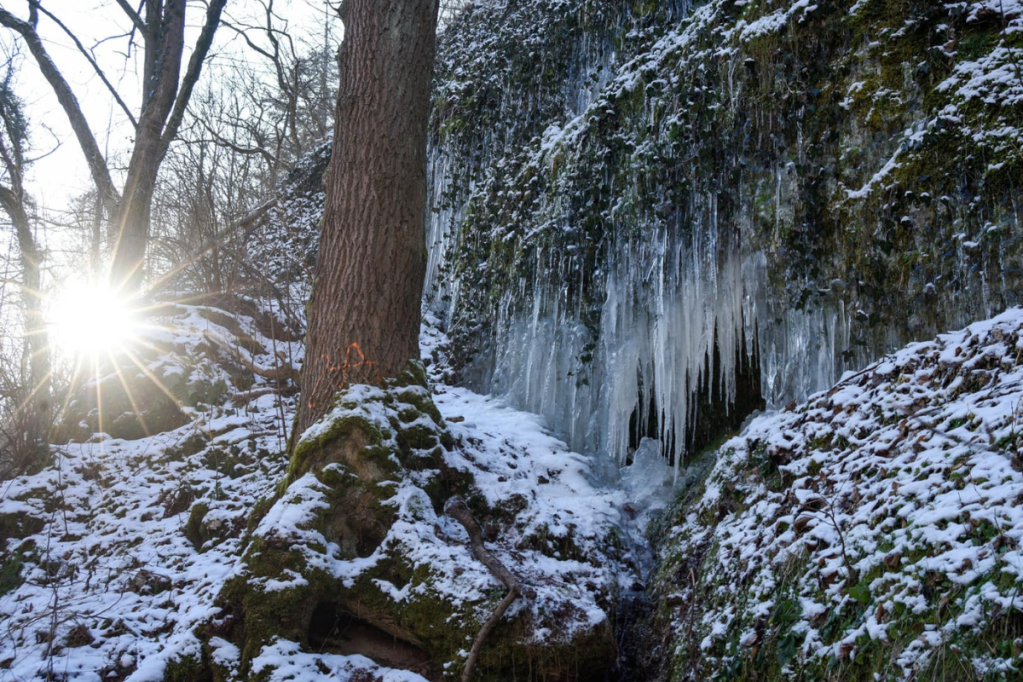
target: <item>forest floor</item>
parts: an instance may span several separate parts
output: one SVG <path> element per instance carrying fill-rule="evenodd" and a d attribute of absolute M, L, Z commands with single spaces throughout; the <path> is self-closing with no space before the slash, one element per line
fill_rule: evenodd
<path fill-rule="evenodd" d="M 203 341 L 216 332 L 224 346 L 249 346 L 248 363 L 268 365 L 274 343 L 260 334 L 254 320 L 235 314 L 227 325 L 222 311 L 180 305 L 176 316 L 151 320 L 154 336 L 174 336 L 175 353 L 154 358 L 148 367 L 154 376 L 195 376 L 200 366 L 226 384 L 221 403 L 184 409 L 189 420 L 178 428 L 132 440 L 94 434 L 84 442 L 54 447 L 52 464 L 38 474 L 5 481 L 0 499 L 0 540 L 6 543 L 0 575 L 0 681 L 41 679 L 154 682 L 164 679 L 177 664 L 201 656 L 200 627 L 218 614 L 217 597 L 226 581 L 239 572 L 250 512 L 261 499 L 272 497 L 288 466 L 283 425 L 292 424 L 296 399 L 263 390 L 269 383 L 254 375 L 255 384 L 242 391 L 208 362 L 214 349 Z M 515 535 L 496 542 L 497 555 L 523 579 L 539 588 L 533 610 L 568 600 L 579 606 L 579 627 L 611 618 L 601 594 L 639 594 L 654 560 L 641 526 L 668 500 L 671 470 L 660 461 L 647 461 L 647 485 L 629 478 L 619 481 L 614 467 L 573 452 L 544 428 L 539 417 L 507 407 L 499 400 L 437 382 L 432 396 L 458 445 L 448 456 L 449 465 L 471 471 L 478 489 L 495 506 L 517 495 L 528 500 L 515 523 Z M 416 672 L 391 670 L 365 656 L 400 664 L 371 633 L 362 638 L 355 627 L 342 644 L 318 642 L 318 651 L 283 641 L 259 659 L 273 679 L 318 680 L 326 669 L 343 681 L 365 673 L 393 682 L 425 680 Z M 514 549 L 515 542 L 539 532 L 551 536 L 550 547 L 539 551 Z M 480 566 L 471 567 L 459 577 L 482 583 L 473 589 L 492 589 L 493 578 Z M 429 325 L 423 333 L 424 352 L 434 351 L 445 339 Z M 557 536 L 568 537 L 581 549 L 578 557 L 559 556 Z M 238 655 L 222 639 L 213 657 Z M 602 545 L 610 533 L 621 539 L 614 549 Z M 449 519 L 437 519 L 446 533 L 456 536 Z M 459 548 L 467 565 L 473 562 L 466 549 Z M 446 666 L 453 672 L 461 669 L 457 661 Z"/>
<path fill-rule="evenodd" d="M 493 509 L 518 499 L 513 521 L 488 541 L 493 552 L 539 594 L 535 600 L 514 605 L 509 615 L 532 611 L 537 645 L 611 621 L 618 633 L 637 622 L 628 602 L 650 598 L 654 618 L 638 621 L 669 648 L 658 651 L 669 669 L 788 679 L 805 669 L 854 678 L 867 667 L 885 679 L 905 679 L 935 670 L 969 679 L 1005 679 L 1018 672 L 1023 643 L 1020 588 L 1023 584 L 1023 485 L 1019 449 L 1023 434 L 1023 311 L 1015 311 L 892 354 L 790 410 L 758 416 L 737 436 L 675 478 L 653 442 L 643 442 L 622 474 L 612 462 L 574 453 L 533 415 L 446 382 L 445 339 L 428 318 L 421 342 L 434 382 L 431 395 L 457 445 L 444 455 L 449 467 L 472 474 L 474 488 Z M 270 382 L 254 373 L 240 386 L 222 349 L 246 347 L 245 363 L 258 368 L 302 353 L 262 335 L 252 317 L 180 305 L 147 333 L 165 346 L 146 365 L 152 377 L 178 378 L 218 399 L 184 408 L 184 425 L 130 441 L 101 434 L 54 448 L 52 464 L 38 474 L 6 481 L 0 494 L 0 679 L 159 682 L 187 661 L 207 656 L 227 671 L 238 659 L 238 648 L 224 639 L 202 637 L 202 625 L 218 617 L 220 588 L 241 570 L 252 509 L 275 494 L 288 466 L 285 425 L 291 425 L 296 398 L 269 390 Z M 272 680 L 371 679 L 406 682 L 457 675 L 465 658 L 456 657 L 433 674 L 371 630 L 354 622 L 342 638 L 278 641 L 252 662 Z M 489 613 L 488 595 L 502 587 L 469 553 L 464 533 L 453 520 L 430 512 L 400 533 L 449 578 L 439 589 L 463 617 L 480 621 Z M 407 599 L 408 587 L 390 586 L 395 600 Z"/>

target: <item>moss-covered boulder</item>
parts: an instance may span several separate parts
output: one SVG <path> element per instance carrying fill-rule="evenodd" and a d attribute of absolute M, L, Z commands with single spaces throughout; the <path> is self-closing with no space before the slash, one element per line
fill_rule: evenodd
<path fill-rule="evenodd" d="M 268 651 L 296 646 L 298 651 L 379 654 L 393 667 L 421 666 L 420 672 L 431 679 L 458 675 L 479 628 L 507 592 L 472 555 L 460 527 L 442 514 L 443 503 L 454 493 L 467 495 L 479 519 L 497 529 L 515 522 L 504 510 L 492 508 L 475 490 L 471 473 L 446 461 L 456 444 L 431 399 L 422 367 L 415 363 L 403 376 L 384 387 L 351 386 L 340 394 L 329 413 L 297 439 L 287 476 L 275 498 L 253 520 L 242 569 L 221 594 L 227 637 L 237 649 L 236 673 L 260 680 L 273 669 Z M 614 644 L 609 620 L 581 612 L 564 589 L 556 588 L 543 593 L 546 603 L 535 608 L 520 601 L 492 634 L 480 660 L 481 679 L 507 679 L 510 673 L 529 679 L 580 679 L 603 674 L 613 661 Z M 364 649 L 341 640 L 336 629 L 343 620 L 347 630 L 366 632 Z M 593 626 L 557 633 L 557 624 L 591 621 Z M 371 641 L 382 636 L 391 642 L 390 652 L 375 652 Z"/>

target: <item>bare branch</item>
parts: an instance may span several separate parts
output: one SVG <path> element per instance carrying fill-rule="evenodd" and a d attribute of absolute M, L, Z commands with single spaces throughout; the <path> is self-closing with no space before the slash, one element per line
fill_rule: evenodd
<path fill-rule="evenodd" d="M 85 157 L 95 184 L 109 213 L 116 213 L 119 197 L 113 183 L 104 157 L 72 90 L 50 57 L 33 25 L 18 18 L 0 6 L 0 24 L 18 33 L 26 43 L 44 77 L 48 81 L 68 119 Z"/>
<path fill-rule="evenodd" d="M 261 146 L 248 147 L 232 142 L 215 131 L 206 121 L 200 122 L 210 136 L 209 142 L 228 149 L 240 155 L 258 155 L 262 157 L 268 165 L 272 166 L 278 161 L 271 152 Z M 207 141 L 201 138 L 194 141 L 199 142 Z"/>
<path fill-rule="evenodd" d="M 86 58 L 120 107 L 135 128 L 139 126 L 133 114 L 93 57 L 72 31 L 54 15 L 40 5 L 39 10 L 57 24 L 64 32 L 75 44 L 83 56 Z"/>
<path fill-rule="evenodd" d="M 52 148 L 38 156 L 32 157 L 25 160 L 26 165 L 30 165 L 35 163 L 50 156 L 60 149 L 63 143 L 49 127 L 44 125 L 43 127 L 54 139 L 54 145 Z"/>
<path fill-rule="evenodd" d="M 176 136 L 195 85 L 199 77 L 215 33 L 220 22 L 222 12 L 227 0 L 212 0 L 208 6 L 205 22 L 192 53 L 171 114 L 163 131 L 161 139 L 161 152 L 165 153 L 171 142 Z"/>
<path fill-rule="evenodd" d="M 131 20 L 135 27 L 144 38 L 149 38 L 150 36 L 149 28 L 142 19 L 138 12 L 137 12 L 128 4 L 127 0 L 116 0 L 117 3 Z"/>
<path fill-rule="evenodd" d="M 119 40 L 123 38 L 128 38 L 133 37 L 134 26 L 131 32 L 107 36 L 96 41 L 89 49 L 90 53 L 94 53 L 97 48 L 107 42 Z"/>
<path fill-rule="evenodd" d="M 484 545 L 482 530 L 465 501 L 459 496 L 454 496 L 447 501 L 444 507 L 444 513 L 459 522 L 465 529 L 469 536 L 472 551 L 476 558 L 487 567 L 493 576 L 499 580 L 507 587 L 520 593 L 528 599 L 536 598 L 535 590 L 527 586 L 506 568 Z"/>
<path fill-rule="evenodd" d="M 514 601 L 521 595 L 528 599 L 533 599 L 537 596 L 534 589 L 526 585 L 509 571 L 484 545 L 482 529 L 464 500 L 459 496 L 454 496 L 447 501 L 444 507 L 445 514 L 460 522 L 469 535 L 471 548 L 475 557 L 488 568 L 493 576 L 505 584 L 509 591 L 484 624 L 475 639 L 461 677 L 462 682 L 470 682 L 484 643 L 490 633 Z"/>

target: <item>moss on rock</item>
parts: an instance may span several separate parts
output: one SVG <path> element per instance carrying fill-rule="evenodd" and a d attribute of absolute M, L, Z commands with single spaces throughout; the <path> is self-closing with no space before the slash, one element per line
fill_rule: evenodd
<path fill-rule="evenodd" d="M 719 678 L 742 681 L 825 680 L 848 682 L 915 679 L 998 680 L 1019 676 L 1023 614 L 1017 602 L 1021 583 L 1018 569 L 1021 472 L 994 444 L 1015 434 L 1023 316 L 1017 310 L 927 343 L 912 345 L 796 407 L 753 421 L 746 433 L 727 442 L 718 452 L 716 465 L 696 471 L 696 483 L 687 481 L 676 507 L 656 532 L 662 537 L 661 560 L 652 589 L 656 607 L 645 626 L 653 633 L 644 650 L 652 652 L 668 638 L 649 679 Z"/>
<path fill-rule="evenodd" d="M 471 565 L 468 577 L 454 557 L 468 557 L 466 546 L 439 537 L 438 515 L 445 501 L 456 492 L 474 498 L 472 475 L 449 467 L 443 455 L 454 442 L 430 396 L 423 367 L 415 362 L 403 376 L 384 387 L 354 386 L 340 394 L 325 417 L 297 440 L 285 482 L 274 500 L 267 500 L 253 515 L 244 554 L 244 569 L 226 585 L 218 600 L 231 622 L 229 637 L 241 650 L 241 675 L 250 677 L 252 661 L 267 647 L 284 640 L 306 647 L 324 633 L 312 634 L 317 610 L 328 606 L 427 654 L 439 671 L 445 663 L 453 675 L 486 617 L 506 593 L 503 587 L 480 588 L 492 580 L 482 566 Z M 482 679 L 506 679 L 511 670 L 529 670 L 528 679 L 579 679 L 609 667 L 615 644 L 609 620 L 567 637 L 563 632 L 538 641 L 532 608 L 523 608 L 516 617 L 503 620 L 489 640 L 479 664 Z M 476 494 L 474 507 L 482 521 L 501 518 L 501 510 L 491 511 Z M 563 617 L 581 618 L 581 614 L 543 614 L 546 629 Z M 192 513 L 196 533 L 201 533 L 203 510 L 197 504 Z"/>

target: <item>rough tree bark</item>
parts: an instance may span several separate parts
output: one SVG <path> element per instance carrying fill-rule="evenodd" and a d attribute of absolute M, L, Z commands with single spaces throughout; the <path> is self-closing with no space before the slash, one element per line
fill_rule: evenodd
<path fill-rule="evenodd" d="M 346 34 L 339 53 L 340 83 L 328 189 L 314 287 L 311 299 L 298 434 L 305 430 L 328 410 L 334 394 L 347 383 L 377 383 L 399 374 L 418 353 L 421 297 L 425 273 L 426 145 L 430 82 L 434 58 L 438 0 L 346 0 L 340 11 Z"/>

